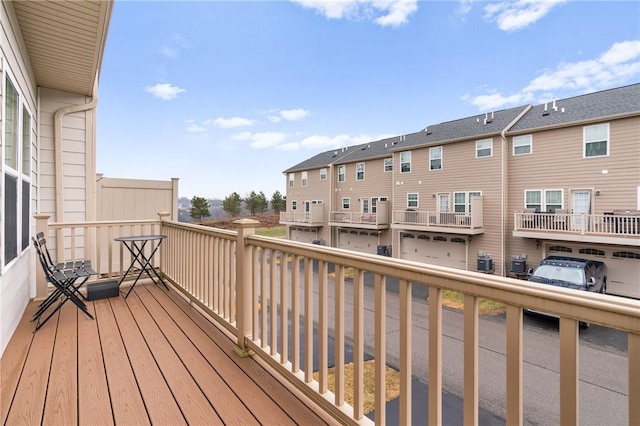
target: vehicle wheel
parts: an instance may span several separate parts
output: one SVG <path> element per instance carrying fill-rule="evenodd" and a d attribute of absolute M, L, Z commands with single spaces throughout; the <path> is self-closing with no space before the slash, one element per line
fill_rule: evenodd
<path fill-rule="evenodd" d="M 586 329 L 590 328 L 590 326 L 591 324 L 587 322 L 581 322 L 580 321 L 579 326 L 581 329 Z"/>
<path fill-rule="evenodd" d="M 606 293 L 606 279 L 604 279 L 603 282 L 602 286 L 600 290 L 601 295 Z"/>

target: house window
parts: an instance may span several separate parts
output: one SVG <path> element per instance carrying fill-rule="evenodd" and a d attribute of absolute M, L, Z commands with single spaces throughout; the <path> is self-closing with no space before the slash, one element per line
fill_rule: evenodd
<path fill-rule="evenodd" d="M 325 168 L 321 168 L 319 172 L 319 176 L 320 180 L 326 180 L 327 178 L 327 169 Z"/>
<path fill-rule="evenodd" d="M 538 190 L 525 190 L 525 208 L 531 208 L 537 211 L 542 211 L 542 191 Z"/>
<path fill-rule="evenodd" d="M 409 173 L 411 170 L 411 153 L 410 151 L 400 152 L 400 157 L 401 173 Z"/>
<path fill-rule="evenodd" d="M 321 200 L 313 200 L 312 199 L 311 204 L 323 204 L 323 201 Z"/>
<path fill-rule="evenodd" d="M 563 194 L 563 190 L 545 190 L 545 211 L 551 213 L 555 212 L 556 209 L 562 209 Z"/>
<path fill-rule="evenodd" d="M 344 198 L 342 198 L 342 208 L 346 210 L 350 209 L 350 198 L 346 197 Z"/>
<path fill-rule="evenodd" d="M 4 169 L 4 238 L 3 265 L 5 266 L 18 257 L 19 254 L 29 246 L 30 226 L 29 227 L 30 209 L 31 136 L 31 115 L 25 105 L 21 103 L 21 97 L 8 74 L 5 79 L 4 108 Z"/>
<path fill-rule="evenodd" d="M 407 196 L 407 208 L 418 208 L 419 204 L 419 198 L 418 193 L 408 193 Z"/>
<path fill-rule="evenodd" d="M 388 199 L 388 197 L 384 196 L 382 197 L 372 197 L 371 200 L 371 213 L 373 214 L 377 213 L 377 207 L 378 201 L 387 201 Z"/>
<path fill-rule="evenodd" d="M 297 209 L 297 201 L 293 200 L 291 202 L 291 209 L 292 211 L 296 211 Z"/>
<path fill-rule="evenodd" d="M 532 135 L 525 135 L 523 136 L 518 136 L 513 138 L 513 156 L 519 155 L 523 155 L 532 153 Z"/>
<path fill-rule="evenodd" d="M 289 187 L 294 187 L 295 175 L 295 173 L 290 173 L 289 176 Z"/>
<path fill-rule="evenodd" d="M 430 160 L 429 165 L 430 170 L 438 170 L 442 169 L 442 147 L 434 147 L 429 149 L 429 156 Z"/>
<path fill-rule="evenodd" d="M 384 172 L 388 172 L 393 171 L 393 158 L 385 158 L 384 161 Z"/>
<path fill-rule="evenodd" d="M 303 171 L 302 173 L 301 171 L 301 186 L 306 188 L 308 180 L 307 175 L 307 171 Z"/>
<path fill-rule="evenodd" d="M 475 196 L 480 196 L 482 192 L 478 191 L 470 191 L 468 192 L 454 192 L 454 212 L 461 213 L 471 213 L 471 198 Z"/>
<path fill-rule="evenodd" d="M 345 165 L 341 165 L 339 166 L 338 167 L 338 182 L 345 182 L 346 178 L 346 167 Z"/>
<path fill-rule="evenodd" d="M 365 163 L 363 162 L 359 162 L 361 163 L 356 163 L 356 179 L 359 181 L 361 181 L 365 179 Z"/>
<path fill-rule="evenodd" d="M 608 156 L 609 154 L 608 150 L 609 142 L 609 124 L 602 124 L 600 125 L 596 125 L 584 127 L 583 133 L 584 143 L 584 157 L 591 157 Z"/>
<path fill-rule="evenodd" d="M 492 155 L 492 139 L 486 139 L 482 140 L 476 141 L 476 158 L 487 157 L 491 157 Z"/>

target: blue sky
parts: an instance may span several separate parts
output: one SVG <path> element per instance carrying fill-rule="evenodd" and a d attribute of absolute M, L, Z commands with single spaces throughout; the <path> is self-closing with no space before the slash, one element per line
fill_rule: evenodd
<path fill-rule="evenodd" d="M 244 197 L 251 191 L 264 192 L 268 199 L 277 190 L 285 194 L 285 178 L 282 171 L 318 153 L 327 150 L 417 131 L 432 124 L 529 103 L 538 103 L 640 82 L 640 1 L 469 1 L 359 0 L 336 1 L 298 0 L 282 1 L 115 1 L 99 85 L 97 170 L 109 177 L 166 180 L 179 177 L 179 196 L 223 198 L 235 191 Z"/>

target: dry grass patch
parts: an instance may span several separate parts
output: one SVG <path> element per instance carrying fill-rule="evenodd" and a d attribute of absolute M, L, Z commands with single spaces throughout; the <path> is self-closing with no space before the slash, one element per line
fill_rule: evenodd
<path fill-rule="evenodd" d="M 506 307 L 503 303 L 488 299 L 479 298 L 478 307 L 479 313 L 484 315 L 495 316 L 503 315 L 506 311 Z M 443 290 L 442 295 L 443 305 L 460 310 L 464 309 L 464 295 L 460 293 L 448 290 Z"/>
<path fill-rule="evenodd" d="M 371 412 L 375 409 L 375 360 L 370 360 L 364 362 L 363 399 L 363 407 L 365 415 Z M 387 366 L 386 368 L 386 378 L 385 382 L 386 386 L 385 397 L 385 401 L 390 401 L 398 397 L 400 392 L 400 381 L 399 372 Z M 354 375 L 354 363 L 349 363 L 344 366 L 345 383 L 344 387 L 345 397 L 345 401 L 352 406 L 354 405 L 354 395 L 353 391 Z M 335 369 L 331 368 L 328 372 L 328 387 L 330 391 L 335 392 Z M 315 380 L 319 380 L 319 374 L 315 371 L 314 376 Z"/>

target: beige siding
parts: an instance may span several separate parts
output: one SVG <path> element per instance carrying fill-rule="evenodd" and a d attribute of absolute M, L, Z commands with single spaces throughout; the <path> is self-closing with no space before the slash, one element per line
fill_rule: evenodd
<path fill-rule="evenodd" d="M 335 211 L 342 210 L 342 198 L 349 197 L 351 201 L 350 212 L 361 212 L 361 200 L 365 198 L 369 199 L 369 204 L 372 197 L 387 197 L 389 202 L 389 209 L 391 212 L 392 206 L 392 197 L 391 178 L 392 174 L 388 172 L 384 173 L 384 161 L 382 158 L 365 161 L 365 179 L 360 181 L 356 180 L 356 166 L 357 162 L 345 164 L 346 168 L 346 177 L 345 182 L 338 182 L 337 168 L 339 167 L 335 166 L 334 170 L 336 186 L 335 197 Z"/>
<path fill-rule="evenodd" d="M 408 193 L 419 193 L 419 204 L 418 211 L 438 211 L 438 194 L 444 193 L 449 194 L 450 206 L 453 210 L 454 192 L 480 191 L 484 199 L 484 234 L 474 235 L 469 245 L 468 269 L 475 272 L 477 255 L 480 250 L 491 255 L 496 273 L 501 274 L 503 261 L 502 256 L 501 229 L 502 193 L 501 160 L 502 152 L 501 137 L 494 137 L 491 157 L 476 158 L 476 139 L 442 145 L 442 170 L 429 170 L 429 146 L 412 150 L 411 173 L 400 173 L 399 152 L 394 154 L 394 203 L 396 211 L 406 209 Z M 395 246 L 399 243 L 399 232 L 394 235 Z M 448 237 L 467 237 L 463 235 L 448 234 Z"/>
<path fill-rule="evenodd" d="M 311 239 L 325 240 L 328 245 L 331 240 L 331 232 L 330 228 L 327 224 L 331 208 L 331 167 L 326 166 L 327 176 L 325 180 L 320 179 L 320 168 L 307 170 L 307 185 L 302 187 L 302 172 L 298 171 L 295 172 L 295 179 L 293 188 L 289 186 L 289 177 L 285 175 L 286 183 L 286 210 L 291 213 L 291 201 L 297 201 L 297 212 L 300 213 L 304 212 L 304 201 L 322 201 L 323 207 L 323 217 L 324 225 L 319 228 L 317 232 L 311 232 L 309 235 L 313 234 Z M 306 242 L 306 239 L 300 241 Z"/>
<path fill-rule="evenodd" d="M 583 126 L 576 126 L 534 133 L 532 139 L 532 154 L 513 156 L 511 152 L 513 139 L 509 137 L 509 168 L 508 172 L 509 186 L 506 221 L 509 232 L 507 236 L 507 252 L 510 257 L 524 252 L 529 255 L 528 264 L 535 265 L 544 255 L 541 247 L 536 248 L 535 241 L 510 236 L 514 225 L 513 213 L 524 209 L 525 190 L 563 189 L 563 206 L 571 211 L 572 205 L 571 190 L 592 190 L 592 212 L 597 214 L 618 209 L 636 209 L 638 202 L 638 187 L 640 183 L 640 116 L 618 120 L 602 122 L 610 125 L 610 155 L 605 157 L 583 158 Z M 600 195 L 595 197 L 595 190 L 600 190 Z"/>

